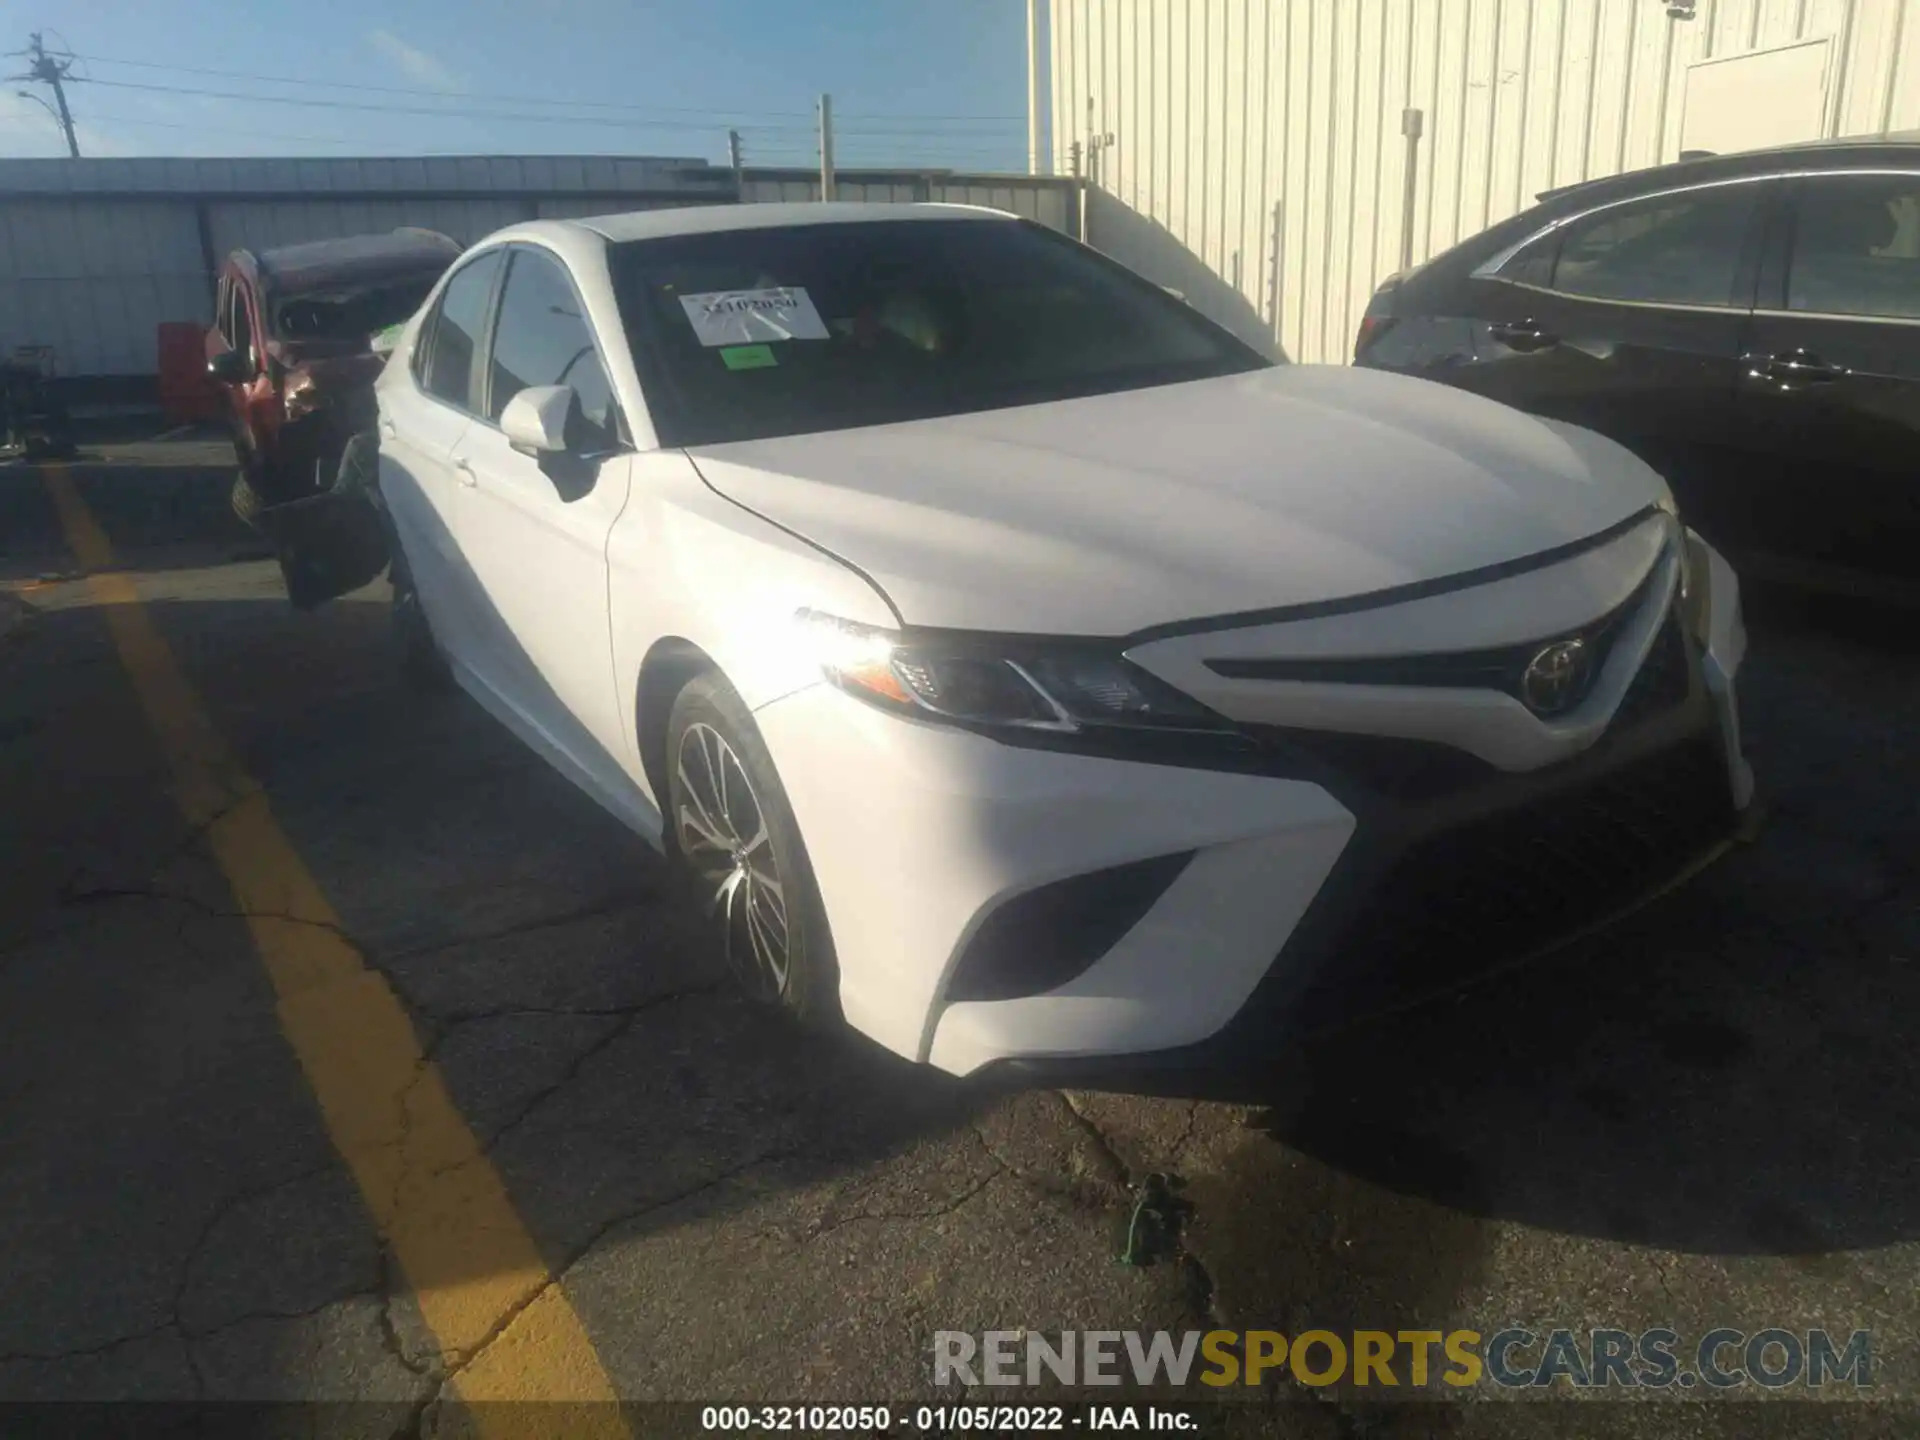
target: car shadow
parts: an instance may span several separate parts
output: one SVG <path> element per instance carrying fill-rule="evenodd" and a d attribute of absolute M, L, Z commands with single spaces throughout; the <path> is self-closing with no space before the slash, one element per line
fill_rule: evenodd
<path fill-rule="evenodd" d="M 1920 677 L 1910 633 L 1885 616 L 1839 613 L 1797 597 L 1768 597 L 1742 680 L 1742 722 L 1768 814 L 1758 834 L 1701 875 L 1617 925 L 1552 955 L 1421 1001 L 1375 986 L 1338 989 L 1338 1019 L 1273 1037 L 1273 1062 L 1223 1076 L 1119 1080 L 1120 1088 L 1258 1103 L 1257 1129 L 1279 1145 L 1400 1194 L 1556 1232 L 1701 1253 L 1817 1256 L 1920 1238 L 1920 1061 L 1909 1040 L 1920 1005 Z M 1434 956 L 1435 966 L 1472 966 L 1471 957 Z"/>

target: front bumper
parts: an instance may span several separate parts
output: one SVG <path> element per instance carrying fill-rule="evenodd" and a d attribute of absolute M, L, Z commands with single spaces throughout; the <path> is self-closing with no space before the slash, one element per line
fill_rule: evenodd
<path fill-rule="evenodd" d="M 850 1024 L 899 1054 L 963 1076 L 1001 1062 L 1089 1062 L 1113 1056 L 1195 1059 L 1271 1049 L 1276 1016 L 1309 1011 L 1356 986 L 1484 968 L 1562 942 L 1661 890 L 1723 849 L 1752 793 L 1753 778 L 1740 749 L 1735 683 L 1745 644 L 1736 580 L 1724 562 L 1692 537 L 1695 597 L 1670 605 L 1666 627 L 1604 736 L 1570 759 L 1515 773 L 1433 744 L 1360 735 L 1284 734 L 1284 757 L 1251 769 L 1113 759 L 1027 748 L 883 714 L 822 684 L 769 704 L 756 715 L 807 843 L 839 958 L 842 1008 Z M 1028 943 L 1038 993 L 1021 993 L 1005 972 Z"/>

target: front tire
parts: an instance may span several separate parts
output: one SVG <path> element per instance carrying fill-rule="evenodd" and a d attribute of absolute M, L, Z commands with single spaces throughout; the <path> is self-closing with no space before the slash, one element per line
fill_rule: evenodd
<path fill-rule="evenodd" d="M 678 861 L 719 928 L 729 969 L 750 998 L 784 1009 L 805 1023 L 827 1027 L 839 1021 L 838 974 L 825 914 L 807 852 L 771 758 L 743 702 L 722 679 L 709 673 L 692 679 L 675 700 L 667 728 L 667 833 Z"/>

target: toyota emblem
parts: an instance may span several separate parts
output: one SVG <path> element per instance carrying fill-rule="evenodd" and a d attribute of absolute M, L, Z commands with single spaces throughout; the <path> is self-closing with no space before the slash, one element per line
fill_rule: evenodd
<path fill-rule="evenodd" d="M 1583 639 L 1557 641 L 1542 648 L 1528 664 L 1521 681 L 1522 698 L 1530 710 L 1541 716 L 1555 716 L 1572 708 L 1585 696 L 1593 667 L 1592 653 Z"/>

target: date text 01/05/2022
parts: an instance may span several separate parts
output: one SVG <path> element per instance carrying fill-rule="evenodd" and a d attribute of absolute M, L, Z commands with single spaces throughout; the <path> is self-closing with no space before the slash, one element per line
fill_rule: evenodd
<path fill-rule="evenodd" d="M 810 1405 L 706 1406 L 700 1414 L 703 1431 L 761 1433 L 773 1431 L 866 1434 L 882 1434 L 898 1430 L 919 1433 L 978 1432 L 1001 1433 L 1088 1431 L 1123 1431 L 1192 1432 L 1199 1427 L 1195 1415 L 1180 1407 L 1123 1403 L 1076 1406 L 1051 1405 L 923 1405 L 898 1407 Z"/>

